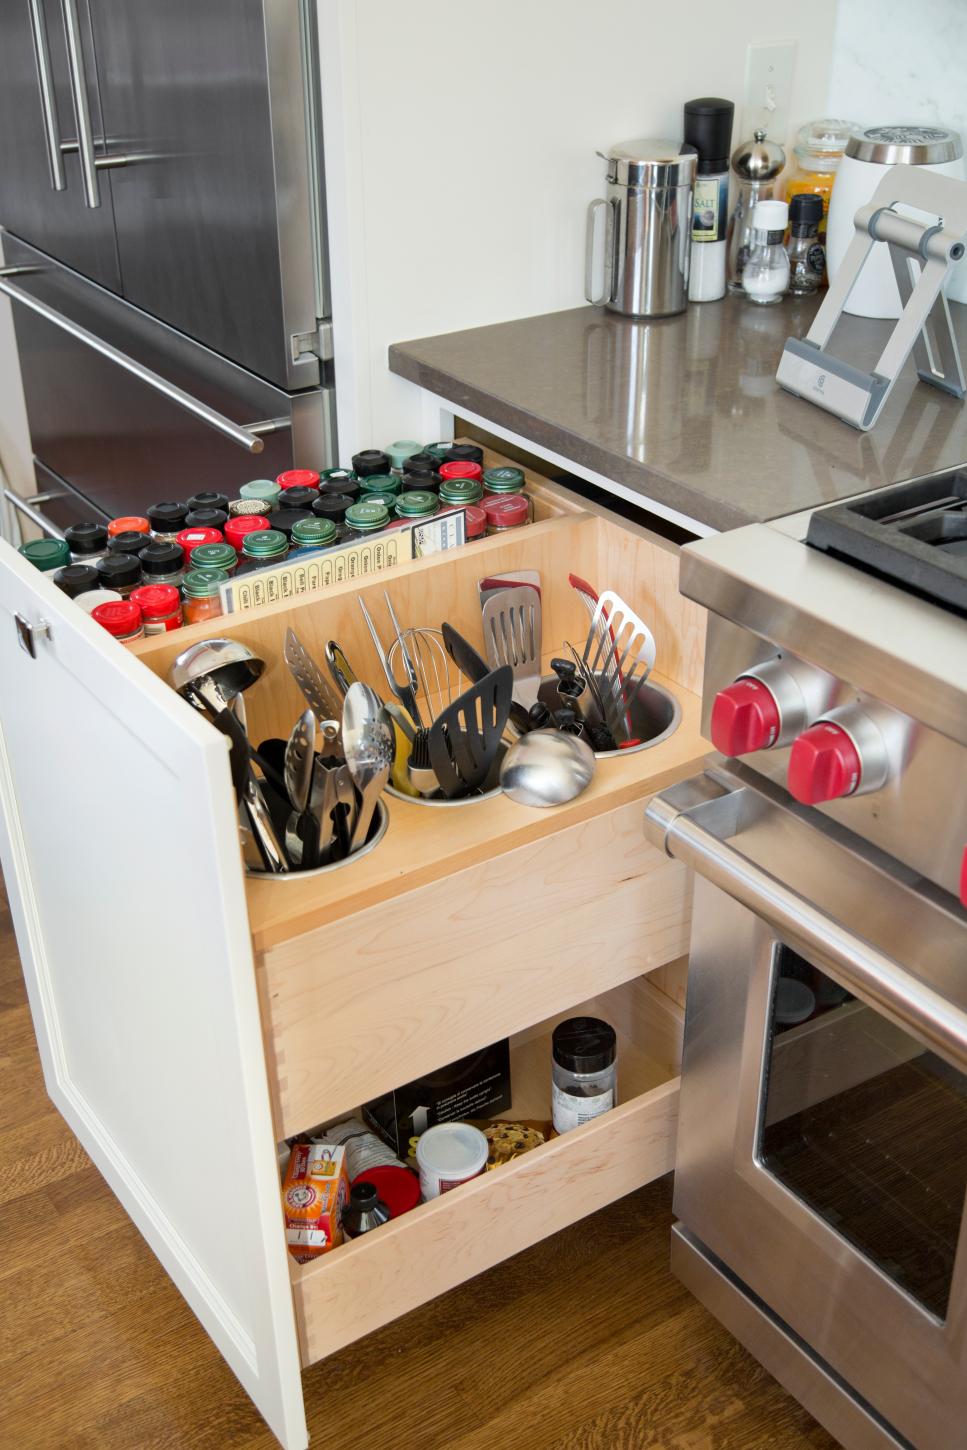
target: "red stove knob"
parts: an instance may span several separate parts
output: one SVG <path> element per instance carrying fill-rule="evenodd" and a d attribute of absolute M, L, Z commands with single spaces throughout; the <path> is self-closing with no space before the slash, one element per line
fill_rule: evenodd
<path fill-rule="evenodd" d="M 742 677 L 716 695 L 712 708 L 710 732 L 715 748 L 727 756 L 739 756 L 771 747 L 778 738 L 780 726 L 780 712 L 771 690 L 759 680 L 749 677 Z"/>
<path fill-rule="evenodd" d="M 788 787 L 794 798 L 804 804 L 811 805 L 840 798 L 855 793 L 862 777 L 862 761 L 854 742 L 842 727 L 828 721 L 822 721 L 803 732 L 792 745 L 788 769 Z"/>

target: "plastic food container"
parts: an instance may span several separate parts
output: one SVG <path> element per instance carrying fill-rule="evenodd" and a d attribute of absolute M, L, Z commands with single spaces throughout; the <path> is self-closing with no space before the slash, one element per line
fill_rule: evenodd
<path fill-rule="evenodd" d="M 475 1178 L 485 1171 L 489 1151 L 487 1139 L 481 1131 L 468 1124 L 456 1122 L 437 1125 L 426 1130 L 421 1136 L 417 1145 L 416 1156 L 419 1172 L 421 1192 L 424 1200 L 432 1199 Z"/>

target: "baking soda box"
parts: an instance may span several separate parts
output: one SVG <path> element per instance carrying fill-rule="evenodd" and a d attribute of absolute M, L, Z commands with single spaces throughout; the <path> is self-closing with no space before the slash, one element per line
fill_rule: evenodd
<path fill-rule="evenodd" d="M 297 1143 L 292 1147 L 282 1192 L 288 1251 L 300 1263 L 308 1262 L 343 1242 L 342 1213 L 350 1192 L 343 1146 L 326 1143 Z"/>

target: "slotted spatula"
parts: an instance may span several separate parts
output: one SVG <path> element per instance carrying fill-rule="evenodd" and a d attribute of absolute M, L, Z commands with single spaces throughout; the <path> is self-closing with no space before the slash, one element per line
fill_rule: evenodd
<path fill-rule="evenodd" d="M 495 759 L 509 717 L 514 685 L 513 668 L 508 664 L 495 669 L 461 695 L 437 715 L 429 731 L 428 741 L 430 762 L 440 787 L 447 799 L 456 799 L 479 789 L 486 780 Z"/>
<path fill-rule="evenodd" d="M 602 694 L 613 701 L 618 715 L 623 718 L 626 733 L 630 734 L 629 706 L 641 685 L 647 680 L 656 660 L 656 645 L 651 630 L 614 591 L 605 590 L 600 595 L 586 643 L 583 660 L 589 671 L 602 677 Z M 616 722 L 608 721 L 614 734 Z"/>
<path fill-rule="evenodd" d="M 488 596 L 482 606 L 483 633 L 488 659 L 493 668 L 509 664 L 513 672 L 513 699 L 528 711 L 537 701 L 541 682 L 542 614 L 540 591 L 527 586 L 520 586 L 510 589 L 502 589 Z"/>

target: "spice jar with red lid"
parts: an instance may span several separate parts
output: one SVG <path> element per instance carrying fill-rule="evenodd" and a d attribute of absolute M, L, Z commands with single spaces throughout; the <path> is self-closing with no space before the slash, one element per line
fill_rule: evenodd
<path fill-rule="evenodd" d="M 193 549 L 203 544 L 224 542 L 224 537 L 222 531 L 214 528 L 186 528 L 178 533 L 175 542 L 183 550 L 186 568 L 190 567 L 190 556 Z"/>
<path fill-rule="evenodd" d="M 472 460 L 455 460 L 441 464 L 438 470 L 441 480 L 464 478 L 478 481 L 482 479 L 483 471 L 480 463 Z"/>
<path fill-rule="evenodd" d="M 525 496 L 517 494 L 510 495 L 486 495 L 480 503 L 487 516 L 487 534 L 498 533 L 528 524 L 530 520 L 529 502 Z"/>
<path fill-rule="evenodd" d="M 121 516 L 110 521 L 107 526 L 107 532 L 110 539 L 121 533 L 133 531 L 145 534 L 150 534 L 150 524 L 147 518 L 140 516 Z"/>
<path fill-rule="evenodd" d="M 91 613 L 91 617 L 122 643 L 130 643 L 144 637 L 141 608 L 129 598 L 98 605 Z"/>
<path fill-rule="evenodd" d="M 241 552 L 244 539 L 248 534 L 266 530 L 271 527 L 269 520 L 265 515 L 257 514 L 243 514 L 230 518 L 227 522 L 224 529 L 225 542 L 231 545 L 237 552 Z"/>
<path fill-rule="evenodd" d="M 296 487 L 318 490 L 320 482 L 320 475 L 317 471 L 309 469 L 291 469 L 278 474 L 275 480 L 283 491 Z"/>
<path fill-rule="evenodd" d="M 173 584 L 148 584 L 135 589 L 130 596 L 130 602 L 137 604 L 141 611 L 144 635 L 148 636 L 167 632 L 181 627 L 183 622 L 180 592 Z"/>

